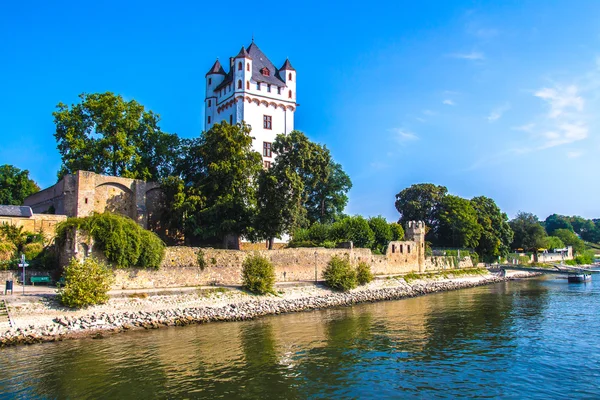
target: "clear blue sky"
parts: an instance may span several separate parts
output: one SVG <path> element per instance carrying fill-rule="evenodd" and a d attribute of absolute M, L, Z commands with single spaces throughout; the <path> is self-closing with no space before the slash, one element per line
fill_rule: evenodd
<path fill-rule="evenodd" d="M 600 103 L 600 1 L 475 1 L 301 2 L 200 2 L 13 2 L 0 4 L 0 83 L 0 164 L 8 163 L 27 170 L 43 188 L 55 182 L 60 161 L 55 145 L 52 113 L 58 102 L 74 103 L 79 93 L 112 91 L 137 101 L 161 115 L 161 128 L 187 138 L 199 135 L 202 129 L 205 74 L 217 57 L 225 61 L 255 36 L 256 43 L 277 66 L 288 56 L 298 72 L 296 127 L 314 140 L 326 144 L 351 177 L 354 185 L 346 212 L 397 218 L 393 195 L 414 183 L 431 182 L 447 186 L 451 193 L 470 198 L 479 195 L 490 196 L 512 217 L 520 210 L 536 213 L 542 219 L 552 213 L 598 217 L 600 146 L 597 115 Z"/>

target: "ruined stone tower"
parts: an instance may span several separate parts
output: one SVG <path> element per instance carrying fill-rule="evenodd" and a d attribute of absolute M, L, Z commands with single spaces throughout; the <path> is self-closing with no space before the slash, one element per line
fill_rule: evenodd
<path fill-rule="evenodd" d="M 411 241 L 415 241 L 418 252 L 419 272 L 424 272 L 425 242 L 426 227 L 424 221 L 409 221 L 406 226 L 405 233 L 405 239 Z"/>

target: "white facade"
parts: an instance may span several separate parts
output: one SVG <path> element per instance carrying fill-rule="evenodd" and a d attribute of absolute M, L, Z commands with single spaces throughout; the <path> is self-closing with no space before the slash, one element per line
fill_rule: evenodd
<path fill-rule="evenodd" d="M 270 147 L 277 134 L 286 134 L 294 130 L 294 113 L 296 109 L 296 72 L 287 59 L 281 68 L 277 69 L 253 42 L 247 49 L 242 48 L 237 56 L 230 59 L 228 73 L 225 72 L 218 59 L 206 76 L 205 120 L 204 129 L 208 130 L 215 124 L 224 121 L 233 124 L 244 122 L 252 128 L 253 148 L 264 156 L 265 167 L 269 167 L 273 159 Z"/>

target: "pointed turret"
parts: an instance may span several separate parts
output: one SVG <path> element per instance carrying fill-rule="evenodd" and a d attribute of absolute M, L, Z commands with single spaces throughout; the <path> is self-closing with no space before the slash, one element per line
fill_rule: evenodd
<path fill-rule="evenodd" d="M 234 58 L 243 58 L 252 59 L 247 51 L 244 46 L 242 46 L 240 51 L 236 57 Z"/>
<path fill-rule="evenodd" d="M 291 64 L 289 60 L 290 59 L 286 59 L 285 63 L 283 65 L 280 69 L 281 70 L 279 71 L 284 70 L 296 71 Z"/>
<path fill-rule="evenodd" d="M 219 74 L 226 75 L 226 74 L 223 68 L 218 59 L 217 59 L 211 68 L 206 74 L 205 76 L 207 76 L 211 74 Z"/>

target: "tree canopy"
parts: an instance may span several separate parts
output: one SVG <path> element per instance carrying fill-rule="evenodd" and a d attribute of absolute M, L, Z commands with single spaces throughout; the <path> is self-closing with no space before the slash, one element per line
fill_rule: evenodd
<path fill-rule="evenodd" d="M 529 251 L 536 251 L 541 248 L 544 248 L 546 241 L 546 233 L 536 216 L 530 213 L 523 212 L 519 212 L 515 218 L 509 222 L 509 224 L 513 231 L 514 235 L 512 246 L 515 249 L 521 248 L 521 249 Z"/>
<path fill-rule="evenodd" d="M 424 221 L 427 226 L 435 231 L 438 221 L 438 209 L 443 198 L 448 192 L 447 188 L 443 186 L 439 186 L 429 183 L 415 184 L 403 190 L 396 195 L 395 207 L 400 214 L 400 218 L 399 223 L 404 226 L 409 221 Z"/>
<path fill-rule="evenodd" d="M 548 235 L 553 235 L 555 230 L 560 229 L 567 229 L 573 232 L 573 227 L 568 217 L 556 214 L 552 214 L 545 219 L 544 226 L 546 231 Z"/>
<path fill-rule="evenodd" d="M 158 125 L 160 120 L 159 115 L 147 110 L 135 100 L 126 101 L 120 96 L 110 92 L 89 94 L 83 93 L 79 96 L 81 102 L 70 106 L 60 102 L 53 114 L 56 127 L 55 136 L 62 161 L 62 165 L 58 178 L 81 169 L 101 174 L 146 180 L 158 180 L 172 174 L 178 152 L 179 139 L 176 135 L 163 132 Z"/>
<path fill-rule="evenodd" d="M 39 191 L 40 189 L 36 183 L 31 179 L 29 177 L 29 171 L 20 169 L 11 165 L 7 164 L 0 166 L 0 204 L 5 205 L 22 205 L 25 198 Z"/>
<path fill-rule="evenodd" d="M 481 233 L 476 250 L 481 257 L 488 260 L 500 256 L 504 257 L 508 254 L 513 238 L 513 232 L 508 222 L 508 216 L 500 210 L 493 199 L 483 196 L 472 198 L 471 203 L 477 215 L 477 221 L 481 228 Z"/>
<path fill-rule="evenodd" d="M 437 224 L 434 231 L 435 244 L 442 246 L 446 246 L 466 248 L 473 248 L 477 247 L 481 233 L 481 228 L 478 222 L 477 214 L 469 200 L 456 196 L 448 195 L 443 197 L 437 210 Z"/>

